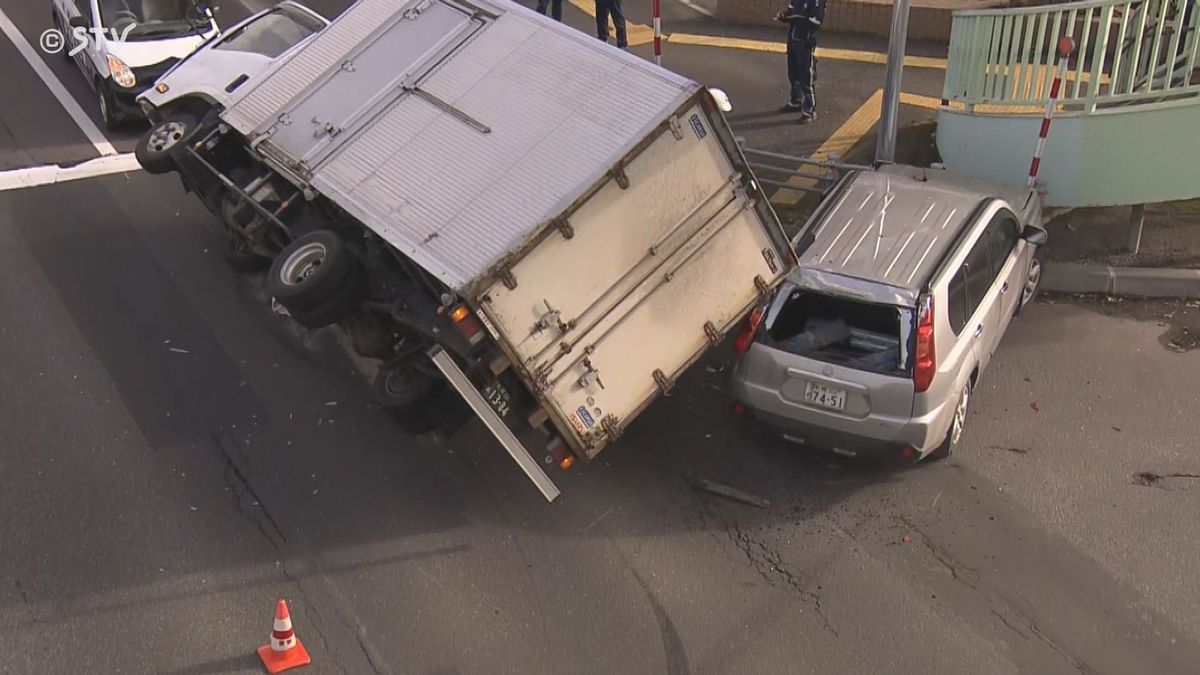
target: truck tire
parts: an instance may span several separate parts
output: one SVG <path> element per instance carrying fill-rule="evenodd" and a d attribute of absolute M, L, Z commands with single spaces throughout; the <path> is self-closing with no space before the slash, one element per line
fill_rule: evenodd
<path fill-rule="evenodd" d="M 347 285 L 352 281 L 352 272 L 358 268 L 357 260 L 337 234 L 328 230 L 319 230 L 304 235 L 294 240 L 279 253 L 272 264 L 267 280 L 268 290 L 272 296 L 293 314 L 316 313 L 318 309 L 324 309 L 337 297 L 345 294 Z"/>
<path fill-rule="evenodd" d="M 377 403 L 387 409 L 401 409 L 419 406 L 436 390 L 439 380 L 434 376 L 416 369 L 409 363 L 403 362 L 398 364 L 384 365 L 379 369 L 372 383 L 372 390 Z"/>
<path fill-rule="evenodd" d="M 135 148 L 135 158 L 145 171 L 152 174 L 164 174 L 175 170 L 175 163 L 172 155 L 173 151 L 195 131 L 199 122 L 196 116 L 184 110 L 169 111 L 161 122 L 152 126 L 138 141 Z"/>
<path fill-rule="evenodd" d="M 344 280 L 336 293 L 323 304 L 311 309 L 297 309 L 287 308 L 294 321 L 307 328 L 316 329 L 331 325 L 348 316 L 357 309 L 366 289 L 366 277 L 360 266 L 352 259 L 352 264 Z"/>

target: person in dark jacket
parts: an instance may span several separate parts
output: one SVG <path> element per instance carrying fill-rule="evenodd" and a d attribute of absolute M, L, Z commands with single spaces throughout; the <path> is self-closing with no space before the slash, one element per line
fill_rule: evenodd
<path fill-rule="evenodd" d="M 622 49 L 628 49 L 626 20 L 622 6 L 622 0 L 595 0 L 597 32 L 599 38 L 607 43 L 609 38 L 609 19 L 611 15 L 616 34 L 616 46 Z"/>
<path fill-rule="evenodd" d="M 801 112 L 801 123 L 808 123 L 816 118 L 815 103 L 815 51 L 818 33 L 825 16 L 827 0 L 790 0 L 789 5 L 776 16 L 777 20 L 787 24 L 787 56 L 790 97 L 782 112 Z"/>
<path fill-rule="evenodd" d="M 541 14 L 545 15 L 549 5 L 550 14 L 553 19 L 561 22 L 562 18 L 563 0 L 538 0 L 536 11 Z"/>

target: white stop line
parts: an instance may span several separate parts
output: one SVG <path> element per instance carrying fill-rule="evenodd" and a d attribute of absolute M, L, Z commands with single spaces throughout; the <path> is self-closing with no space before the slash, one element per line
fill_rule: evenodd
<path fill-rule="evenodd" d="M 132 153 L 127 153 L 101 157 L 69 167 L 62 167 L 55 165 L 41 166 L 0 172 L 0 192 L 71 181 L 123 172 L 140 171 L 141 167 Z"/>

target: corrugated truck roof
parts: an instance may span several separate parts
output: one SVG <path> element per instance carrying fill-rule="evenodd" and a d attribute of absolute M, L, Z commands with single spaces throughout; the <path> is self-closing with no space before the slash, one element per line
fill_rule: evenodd
<path fill-rule="evenodd" d="M 457 8 L 483 7 L 489 15 L 484 26 L 419 81 L 425 96 L 403 95 L 359 129 L 347 134 L 338 149 L 311 169 L 311 184 L 453 289 L 462 289 L 530 240 L 697 91 L 700 85 L 510 2 L 462 4 L 453 0 L 432 0 Z M 301 51 L 338 53 L 320 56 L 297 55 L 257 88 L 277 85 L 298 95 L 297 84 L 312 80 L 314 69 L 337 67 L 357 41 L 338 25 L 353 27 L 363 41 L 376 30 L 381 16 L 402 12 L 414 4 L 390 0 L 361 0 Z M 244 133 L 279 115 L 281 94 L 266 92 L 243 99 L 225 117 Z M 488 128 L 484 133 L 464 121 L 464 115 Z"/>

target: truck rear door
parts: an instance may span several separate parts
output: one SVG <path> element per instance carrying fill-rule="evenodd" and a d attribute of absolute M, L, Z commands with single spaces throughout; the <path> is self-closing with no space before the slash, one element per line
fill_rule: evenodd
<path fill-rule="evenodd" d="M 724 335 L 792 269 L 794 258 L 774 214 L 747 169 L 726 124 L 705 93 L 699 93 L 610 172 L 609 176 L 564 212 L 547 235 L 522 254 L 477 298 L 479 309 L 535 389 L 543 405 L 577 451 L 592 458 L 656 397 L 669 389 L 686 368 Z"/>

